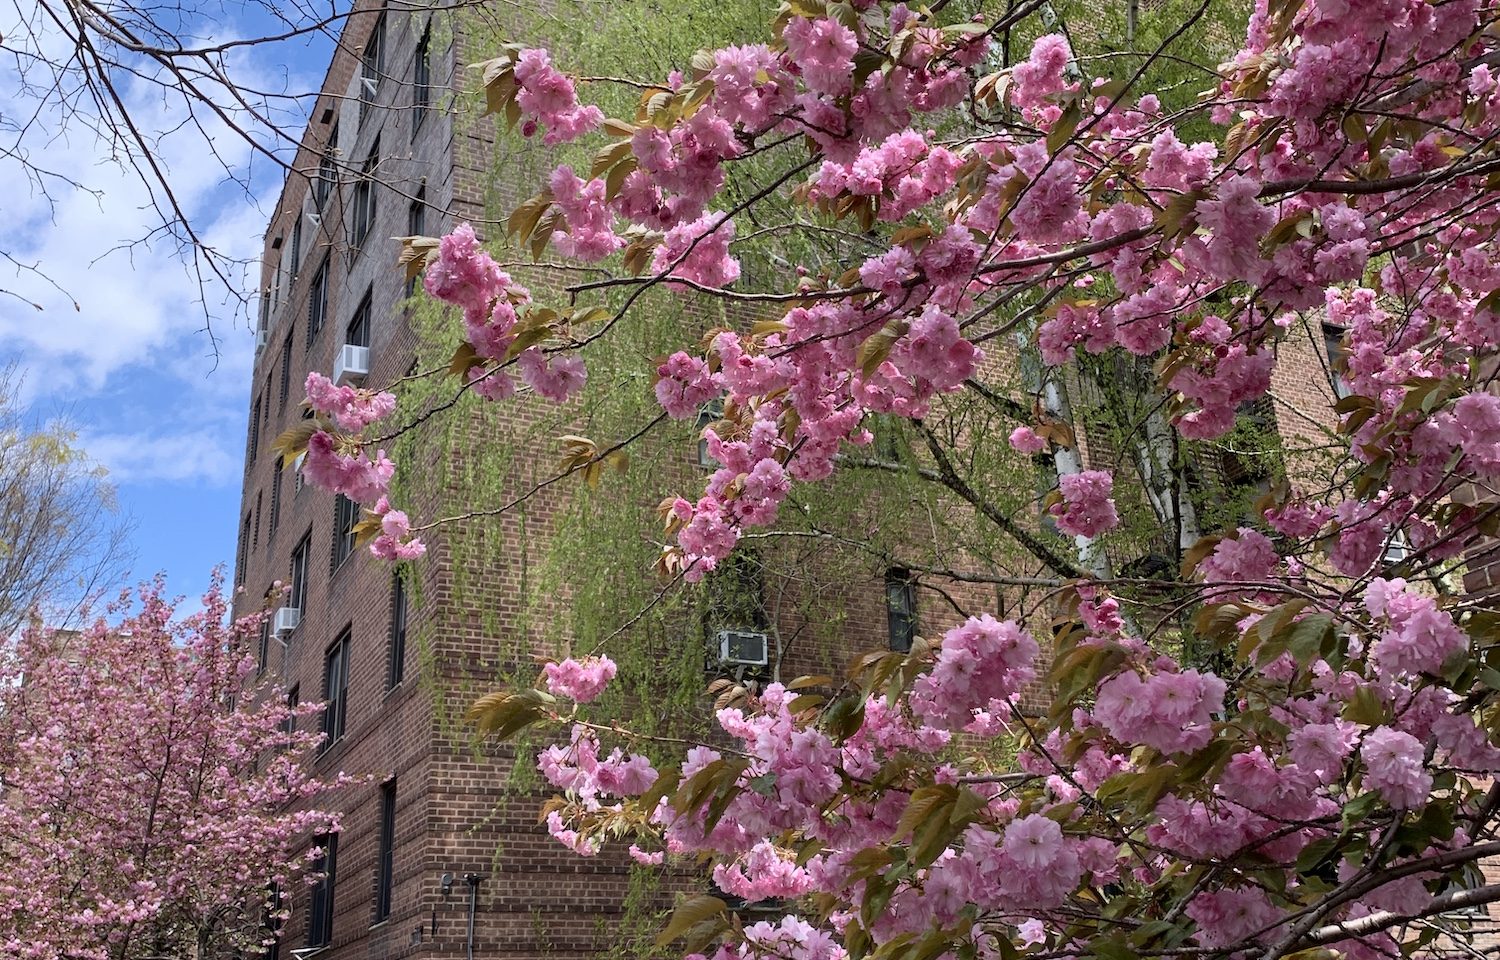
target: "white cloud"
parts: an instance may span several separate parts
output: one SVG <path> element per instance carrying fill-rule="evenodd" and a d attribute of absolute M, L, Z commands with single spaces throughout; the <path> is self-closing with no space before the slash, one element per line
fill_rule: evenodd
<path fill-rule="evenodd" d="M 84 434 L 80 441 L 93 459 L 108 469 L 110 479 L 117 484 L 160 482 L 177 483 L 202 483 L 214 486 L 236 483 L 240 480 L 243 461 L 239 447 L 221 432 L 196 430 L 173 434 Z"/>
<path fill-rule="evenodd" d="M 5 201 L 7 226 L 0 248 L 23 263 L 35 263 L 62 291 L 37 276 L 0 269 L 0 285 L 44 306 L 40 312 L 17 299 L 0 296 L 0 351 L 27 367 L 30 398 L 87 396 L 111 391 L 143 369 L 159 380 L 171 379 L 194 402 L 207 402 L 231 409 L 243 406 L 252 359 L 253 339 L 234 291 L 255 289 L 264 223 L 280 185 L 280 174 L 235 133 L 200 106 L 192 123 L 185 103 L 154 83 L 136 79 L 120 88 L 132 114 L 147 131 L 172 131 L 153 140 L 152 158 L 167 174 L 175 198 L 188 215 L 203 242 L 228 261 L 246 261 L 228 285 L 185 259 L 182 238 L 159 233 L 141 244 L 161 226 L 151 193 L 129 166 L 115 161 L 114 147 L 77 122 L 62 130 L 45 114 L 28 142 L 34 164 L 89 189 L 59 188 L 60 180 L 47 180 L 51 198 L 36 190 L 13 157 L 0 158 L 0 181 L 11 185 Z M 36 107 L 9 85 L 0 92 L 0 116 L 29 116 Z M 273 89 L 290 81 L 259 70 L 243 69 L 240 78 L 256 89 Z M 251 195 L 225 173 L 250 169 L 253 162 L 262 174 Z M 252 48 L 245 56 L 268 59 L 279 54 Z M 297 87 L 316 89 L 316 82 L 291 78 Z M 210 314 L 217 345 L 204 329 Z"/>

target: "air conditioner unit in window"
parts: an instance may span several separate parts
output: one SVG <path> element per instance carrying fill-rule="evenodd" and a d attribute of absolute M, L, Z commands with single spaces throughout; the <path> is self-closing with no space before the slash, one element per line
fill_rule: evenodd
<path fill-rule="evenodd" d="M 257 355 L 264 349 L 267 344 L 268 338 L 268 330 L 264 328 L 256 330 L 255 351 Z"/>
<path fill-rule="evenodd" d="M 336 358 L 333 379 L 336 385 L 350 379 L 362 380 L 369 374 L 369 347 L 345 344 L 341 348 Z"/>
<path fill-rule="evenodd" d="M 718 633 L 720 661 L 726 664 L 757 666 L 767 666 L 769 662 L 768 655 L 768 639 L 766 633 L 745 631 L 723 630 Z"/>
<path fill-rule="evenodd" d="M 294 631 L 300 623 L 300 609 L 296 607 L 281 607 L 274 612 L 272 625 L 274 634 L 280 636 Z"/>

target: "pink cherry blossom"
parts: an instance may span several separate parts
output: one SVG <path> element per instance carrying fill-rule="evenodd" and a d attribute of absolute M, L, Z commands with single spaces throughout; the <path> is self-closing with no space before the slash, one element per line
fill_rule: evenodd
<path fill-rule="evenodd" d="M 1103 471 L 1084 471 L 1060 477 L 1059 486 L 1063 501 L 1050 508 L 1060 530 L 1079 536 L 1092 537 L 1118 526 L 1118 516 L 1111 496 L 1113 483 L 1110 475 Z"/>
<path fill-rule="evenodd" d="M 592 702 L 617 673 L 617 666 L 609 657 L 599 656 L 577 660 L 569 658 L 559 662 L 550 662 L 545 665 L 544 671 L 548 688 L 553 694 L 571 699 L 579 703 Z"/>

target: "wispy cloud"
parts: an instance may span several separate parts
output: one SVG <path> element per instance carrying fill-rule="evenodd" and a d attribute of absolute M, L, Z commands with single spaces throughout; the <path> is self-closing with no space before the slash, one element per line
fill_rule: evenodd
<path fill-rule="evenodd" d="M 111 480 L 118 484 L 157 482 L 184 483 L 205 483 L 214 486 L 237 483 L 241 476 L 242 454 L 237 444 L 220 432 L 198 430 L 171 434 L 84 434 L 80 441 L 92 458 L 107 469 Z"/>

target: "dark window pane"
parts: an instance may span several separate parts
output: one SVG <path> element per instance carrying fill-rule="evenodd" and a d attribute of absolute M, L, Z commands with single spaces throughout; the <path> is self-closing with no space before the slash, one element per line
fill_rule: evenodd
<path fill-rule="evenodd" d="M 286 706 L 292 710 L 300 704 L 300 686 L 294 685 L 288 692 L 286 698 Z M 297 719 L 295 714 L 289 713 L 281 726 L 283 731 L 289 735 L 296 731 Z"/>
<path fill-rule="evenodd" d="M 291 592 L 287 601 L 288 605 L 305 611 L 307 587 L 308 564 L 310 545 L 310 532 L 305 534 L 292 553 L 291 566 Z"/>
<path fill-rule="evenodd" d="M 269 616 L 261 622 L 258 636 L 257 669 L 258 675 L 264 674 L 267 667 L 269 654 L 270 628 L 271 624 Z"/>
<path fill-rule="evenodd" d="M 284 457 L 277 457 L 274 466 L 274 470 L 271 483 L 271 500 L 268 536 L 276 530 L 280 520 L 281 494 L 282 481 L 284 470 Z"/>
<path fill-rule="evenodd" d="M 290 387 L 293 332 L 289 330 L 283 345 L 281 363 L 278 412 L 283 412 L 288 400 Z"/>
<path fill-rule="evenodd" d="M 1330 323 L 1324 323 L 1322 327 L 1332 389 L 1336 398 L 1341 399 L 1350 395 L 1351 391 L 1345 376 L 1348 356 L 1344 338 L 1345 332 L 1343 327 Z"/>
<path fill-rule="evenodd" d="M 368 347 L 370 343 L 371 325 L 371 294 L 367 291 L 346 329 L 345 343 L 353 345 Z"/>
<path fill-rule="evenodd" d="M 350 647 L 350 634 L 347 629 L 325 655 L 324 690 L 325 704 L 322 727 L 325 738 L 324 745 L 325 749 L 344 735 L 347 712 L 347 693 L 348 659 Z"/>
<path fill-rule="evenodd" d="M 390 643 L 387 689 L 392 689 L 403 681 L 406 651 L 408 604 L 404 582 L 398 573 L 393 582 L 392 605 L 392 619 Z"/>
<path fill-rule="evenodd" d="M 322 876 L 312 888 L 309 910 L 309 926 L 307 942 L 308 947 L 327 946 L 332 940 L 335 883 L 336 885 L 337 834 L 324 834 L 314 839 L 314 845 L 323 852 L 313 863 L 311 873 Z"/>
<path fill-rule="evenodd" d="M 396 807 L 396 782 L 393 778 L 381 787 L 381 819 L 377 868 L 378 872 L 375 911 L 376 922 L 386 919 L 391 913 Z"/>
<path fill-rule="evenodd" d="M 250 421 L 249 450 L 249 460 L 253 462 L 257 455 L 260 438 L 262 399 L 257 397 L 254 403 Z"/>
<path fill-rule="evenodd" d="M 425 188 L 420 188 L 409 208 L 408 215 L 407 233 L 411 236 L 419 236 L 425 234 L 426 207 Z M 415 294 L 418 278 L 414 276 L 406 282 L 405 295 L 409 297 Z"/>
<path fill-rule="evenodd" d="M 316 340 L 326 317 L 328 285 L 327 277 L 328 264 L 326 257 L 315 274 L 309 288 L 308 313 L 308 326 L 306 338 L 306 348 L 310 349 Z"/>
<path fill-rule="evenodd" d="M 377 136 L 361 169 L 360 178 L 355 186 L 353 200 L 352 246 L 361 247 L 373 225 L 375 217 L 375 184 L 374 180 L 379 164 L 380 143 Z"/>
<path fill-rule="evenodd" d="M 908 571 L 901 569 L 891 569 L 885 574 L 885 588 L 888 623 L 889 648 L 894 651 L 909 652 L 915 639 L 917 622 L 915 585 Z"/>
<path fill-rule="evenodd" d="M 355 526 L 359 523 L 360 509 L 358 503 L 349 499 L 341 494 L 337 494 L 335 501 L 335 517 L 332 568 L 337 569 L 353 553 L 355 545 Z"/>

